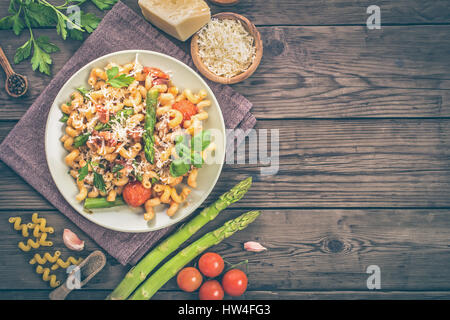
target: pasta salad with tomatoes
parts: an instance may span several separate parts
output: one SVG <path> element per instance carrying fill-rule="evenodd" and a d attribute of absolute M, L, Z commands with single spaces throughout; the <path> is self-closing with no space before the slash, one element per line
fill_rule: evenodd
<path fill-rule="evenodd" d="M 164 203 L 167 207 L 166 215 L 173 216 L 188 197 L 192 188 L 196 187 L 198 170 L 204 163 L 206 153 L 214 150 L 215 146 L 211 141 L 211 133 L 207 130 L 203 130 L 203 121 L 208 119 L 207 107 L 211 105 L 205 90 L 194 93 L 188 89 L 181 90 L 172 83 L 170 75 L 157 67 L 143 66 L 137 60 L 120 66 L 111 62 L 104 68 L 92 68 L 88 79 L 89 89 L 79 88 L 71 94 L 70 101 L 61 105 L 62 117 L 60 121 L 65 123 L 64 133 L 61 140 L 68 153 L 65 157 L 65 162 L 70 167 L 69 173 L 75 179 L 79 191 L 75 198 L 88 210 L 127 204 L 132 207 L 144 207 L 144 220 L 152 220 L 155 216 L 154 207 Z"/>

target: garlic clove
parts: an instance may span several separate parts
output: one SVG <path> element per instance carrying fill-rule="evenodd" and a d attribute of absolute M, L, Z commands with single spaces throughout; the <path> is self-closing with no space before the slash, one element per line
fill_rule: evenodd
<path fill-rule="evenodd" d="M 84 246 L 85 242 L 79 239 L 79 237 L 69 229 L 64 229 L 63 236 L 63 240 L 66 247 L 72 250 L 76 251 L 80 251 L 84 249 Z"/>
<path fill-rule="evenodd" d="M 266 248 L 259 243 L 259 242 L 250 241 L 245 243 L 244 244 L 244 249 L 248 251 L 255 252 L 260 252 L 268 249 Z"/>

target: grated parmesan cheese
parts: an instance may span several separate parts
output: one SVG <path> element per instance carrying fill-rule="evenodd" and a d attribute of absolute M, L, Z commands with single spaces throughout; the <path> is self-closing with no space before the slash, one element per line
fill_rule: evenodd
<path fill-rule="evenodd" d="M 229 78 L 239 74 L 247 70 L 252 63 L 256 54 L 256 50 L 254 44 L 254 39 L 245 29 L 240 21 L 228 19 L 218 20 L 220 19 L 212 19 L 209 23 L 202 28 L 198 33 L 198 38 L 199 56 L 204 64 L 210 71 L 219 76 L 223 76 Z"/>

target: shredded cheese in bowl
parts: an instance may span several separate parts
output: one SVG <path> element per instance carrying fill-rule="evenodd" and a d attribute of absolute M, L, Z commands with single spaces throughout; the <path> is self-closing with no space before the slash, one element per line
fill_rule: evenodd
<path fill-rule="evenodd" d="M 253 62 L 256 54 L 255 40 L 244 27 L 240 21 L 232 19 L 213 19 L 198 32 L 198 53 L 203 63 L 210 71 L 219 76 L 230 78 L 246 71 Z"/>

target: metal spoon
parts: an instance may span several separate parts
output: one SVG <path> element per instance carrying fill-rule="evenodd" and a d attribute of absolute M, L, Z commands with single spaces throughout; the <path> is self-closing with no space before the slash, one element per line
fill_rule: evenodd
<path fill-rule="evenodd" d="M 1 47 L 0 48 L 0 64 L 4 70 L 6 74 L 5 88 L 7 93 L 12 97 L 16 98 L 22 96 L 27 92 L 28 88 L 28 84 L 27 77 L 17 73 L 13 70 L 8 60 Z M 21 92 L 17 93 L 12 92 L 10 86 L 12 86 L 14 81 L 19 81 L 24 82 L 24 87 Z"/>

